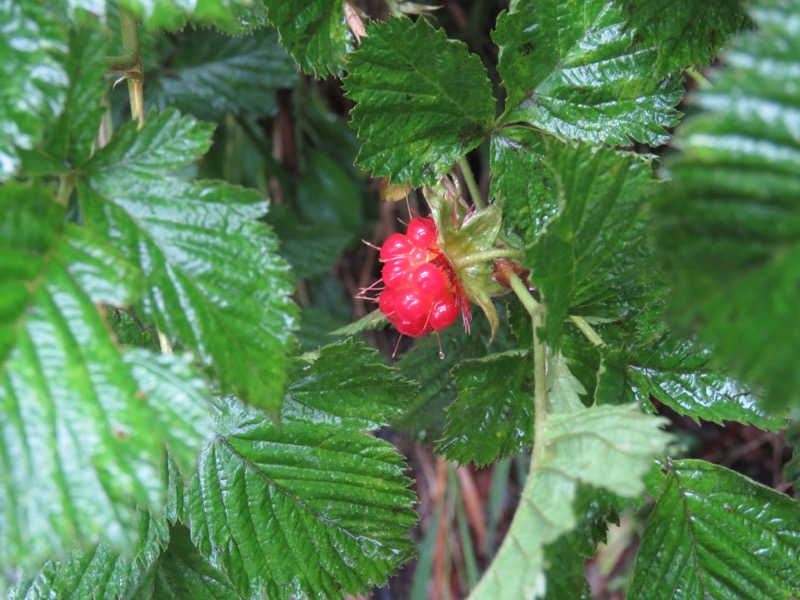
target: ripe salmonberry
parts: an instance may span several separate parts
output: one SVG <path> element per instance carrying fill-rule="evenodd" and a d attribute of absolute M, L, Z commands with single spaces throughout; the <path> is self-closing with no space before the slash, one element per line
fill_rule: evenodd
<path fill-rule="evenodd" d="M 461 292 L 457 277 L 446 257 L 438 248 L 438 232 L 434 221 L 429 218 L 414 218 L 409 223 L 406 234 L 395 233 L 388 238 L 380 250 L 380 258 L 384 265 L 382 269 L 382 279 L 385 286 L 379 297 L 379 308 L 400 333 L 414 337 L 434 332 L 453 324 L 461 313 L 468 313 L 469 302 Z"/>

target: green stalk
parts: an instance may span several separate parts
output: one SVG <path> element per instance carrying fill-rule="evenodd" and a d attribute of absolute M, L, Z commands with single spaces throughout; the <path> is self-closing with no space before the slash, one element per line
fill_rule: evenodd
<path fill-rule="evenodd" d="M 138 30 L 138 25 L 134 17 L 124 10 L 120 10 L 120 25 L 123 48 L 122 56 L 108 58 L 108 72 L 125 73 L 119 81 L 123 79 L 127 80 L 131 109 L 132 118 L 138 121 L 140 128 L 144 121 L 143 84 L 143 67 Z"/>
<path fill-rule="evenodd" d="M 530 467 L 529 478 L 538 469 L 544 456 L 545 449 L 544 440 L 547 417 L 547 409 L 548 399 L 546 375 L 546 345 L 540 337 L 538 332 L 544 324 L 544 306 L 534 299 L 525 285 L 517 275 L 512 274 L 510 281 L 511 287 L 531 317 L 533 330 L 534 380 L 534 448 Z"/>
<path fill-rule="evenodd" d="M 478 209 L 482 209 L 486 207 L 486 203 L 484 201 L 466 157 L 466 155 L 459 160 L 459 165 L 463 175 L 473 203 Z"/>
<path fill-rule="evenodd" d="M 458 261 L 453 261 L 453 265 L 457 268 L 469 266 L 503 258 L 514 259 L 521 259 L 525 257 L 523 251 L 513 248 L 497 248 L 480 252 L 469 255 Z"/>
<path fill-rule="evenodd" d="M 692 67 L 688 67 L 685 71 L 687 75 L 688 75 L 697 82 L 700 86 L 704 88 L 708 88 L 713 87 L 710 81 L 698 71 Z"/>
<path fill-rule="evenodd" d="M 572 315 L 571 314 L 570 319 L 594 346 L 601 347 L 606 345 L 603 339 L 599 335 L 583 317 Z"/>
<path fill-rule="evenodd" d="M 76 177 L 74 172 L 70 172 L 59 177 L 59 184 L 57 193 L 54 199 L 56 203 L 66 207 L 68 206 L 69 200 L 75 185 Z"/>

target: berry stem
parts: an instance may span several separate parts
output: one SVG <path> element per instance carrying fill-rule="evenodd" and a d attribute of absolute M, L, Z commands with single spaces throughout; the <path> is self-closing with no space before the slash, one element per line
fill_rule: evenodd
<path fill-rule="evenodd" d="M 109 58 L 107 71 L 112 72 L 121 72 L 125 74 L 117 81 L 127 80 L 131 108 L 132 118 L 138 121 L 139 129 L 143 125 L 144 119 L 143 86 L 143 62 L 141 54 L 137 20 L 125 10 L 120 10 L 119 17 L 124 55 Z"/>
<path fill-rule="evenodd" d="M 453 266 L 459 268 L 496 260 L 501 258 L 516 259 L 523 259 L 524 253 L 520 250 L 512 248 L 495 248 L 495 249 L 474 253 L 463 258 L 457 261 L 453 261 Z"/>
<path fill-rule="evenodd" d="M 544 306 L 535 299 L 518 275 L 512 273 L 510 277 L 510 286 L 532 318 L 534 367 L 534 446 L 530 468 L 529 478 L 539 470 L 545 455 L 546 447 L 544 442 L 548 411 L 547 370 L 546 366 L 547 358 L 547 346 L 537 333 L 544 325 L 545 312 Z"/>
<path fill-rule="evenodd" d="M 522 303 L 526 310 L 534 321 L 539 313 L 543 312 L 543 306 L 533 297 L 528 289 L 517 274 L 511 273 L 509 279 L 511 287 L 514 292 Z"/>
<path fill-rule="evenodd" d="M 601 347 L 606 346 L 605 342 L 590 324 L 582 317 L 571 314 L 570 319 L 593 345 L 597 347 Z"/>
<path fill-rule="evenodd" d="M 685 70 L 685 73 L 691 77 L 695 81 L 696 81 L 701 88 L 709 88 L 713 87 L 709 80 L 703 75 L 693 67 L 690 67 Z"/>
<path fill-rule="evenodd" d="M 460 159 L 458 163 L 463 175 L 473 203 L 479 210 L 485 208 L 486 204 L 483 199 L 468 161 L 465 156 Z"/>

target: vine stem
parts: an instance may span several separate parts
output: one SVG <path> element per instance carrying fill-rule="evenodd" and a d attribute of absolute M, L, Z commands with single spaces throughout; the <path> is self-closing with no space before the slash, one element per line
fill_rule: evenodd
<path fill-rule="evenodd" d="M 454 266 L 459 267 L 464 267 L 489 261 L 503 258 L 516 259 L 522 259 L 524 255 L 523 251 L 512 248 L 494 248 L 494 249 L 478 252 L 465 257 L 462 259 L 454 262 Z"/>
<path fill-rule="evenodd" d="M 143 86 L 143 63 L 141 54 L 137 20 L 125 10 L 120 10 L 120 26 L 124 55 L 108 58 L 108 71 L 125 73 L 118 81 L 127 80 L 131 109 L 132 118 L 138 121 L 139 129 L 143 125 L 144 119 Z"/>
<path fill-rule="evenodd" d="M 544 440 L 547 418 L 547 411 L 548 399 L 546 374 L 547 350 L 546 344 L 541 339 L 538 332 L 544 324 L 545 311 L 543 305 L 536 300 L 522 281 L 516 274 L 512 274 L 510 278 L 511 287 L 531 317 L 533 332 L 534 378 L 534 446 L 530 469 L 531 475 L 536 471 L 544 457 L 545 447 Z"/>
<path fill-rule="evenodd" d="M 464 177 L 468 189 L 474 205 L 479 209 L 486 208 L 486 204 L 483 199 L 473 173 L 465 156 L 460 159 L 458 163 Z"/>
<path fill-rule="evenodd" d="M 599 347 L 606 346 L 605 342 L 600 336 L 583 317 L 572 315 L 571 314 L 570 319 L 593 345 Z"/>
<path fill-rule="evenodd" d="M 702 87 L 713 87 L 709 80 L 703 75 L 693 67 L 689 67 L 684 71 Z"/>

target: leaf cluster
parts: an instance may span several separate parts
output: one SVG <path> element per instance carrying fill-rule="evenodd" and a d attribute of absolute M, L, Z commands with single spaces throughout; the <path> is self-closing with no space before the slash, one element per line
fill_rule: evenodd
<path fill-rule="evenodd" d="M 799 592 L 800 511 L 795 500 L 721 467 L 672 455 L 663 407 L 698 421 L 734 421 L 778 431 L 797 402 L 800 378 L 793 362 L 800 344 L 791 326 L 798 254 L 794 210 L 799 195 L 798 0 L 696 3 L 680 0 L 669 9 L 649 0 L 514 0 L 497 17 L 491 37 L 496 65 L 425 16 L 370 20 L 359 37 L 361 13 L 346 0 L 238 0 L 75 2 L 51 6 L 29 0 L 0 2 L 0 255 L 0 562 L 18 573 L 10 597 L 243 598 L 344 597 L 382 584 L 414 552 L 409 533 L 417 521 L 405 462 L 394 446 L 371 432 L 387 425 L 409 431 L 449 460 L 482 466 L 533 450 L 520 502 L 504 543 L 472 594 L 476 598 L 585 596 L 584 564 L 621 508 L 654 497 L 628 591 L 631 598 L 791 597 Z M 488 319 L 476 315 L 471 334 L 442 332 L 443 360 L 433 339 L 420 340 L 392 368 L 355 336 L 376 325 L 372 318 L 346 327 L 351 308 L 332 272 L 344 252 L 372 233 L 371 195 L 359 168 L 400 186 L 427 187 L 443 248 Z M 122 92 L 113 92 L 108 57 L 121 50 L 116 31 L 128 18 L 137 21 L 135 40 L 145 73 L 147 118 L 130 121 Z M 321 99 L 318 84 L 300 75 L 343 77 L 344 101 L 352 103 L 350 130 Z M 511 248 L 519 263 L 510 281 L 491 280 L 493 263 L 470 258 Z M 724 62 L 684 104 L 684 73 L 697 74 L 722 52 Z M 469 174 L 467 155 L 488 167 L 487 203 Z M 472 211 L 452 206 L 462 190 L 448 178 L 457 163 L 468 185 Z M 123 26 L 124 54 L 133 42 Z"/>

